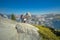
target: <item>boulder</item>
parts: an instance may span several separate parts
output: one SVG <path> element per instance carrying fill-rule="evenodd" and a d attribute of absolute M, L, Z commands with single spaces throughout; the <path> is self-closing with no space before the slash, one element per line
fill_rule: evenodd
<path fill-rule="evenodd" d="M 16 27 L 17 31 L 19 34 L 18 35 L 18 39 L 21 40 L 41 40 L 42 39 L 38 32 L 36 31 L 40 30 L 35 27 L 29 24 L 25 23 L 19 23 L 21 24 L 17 24 Z"/>

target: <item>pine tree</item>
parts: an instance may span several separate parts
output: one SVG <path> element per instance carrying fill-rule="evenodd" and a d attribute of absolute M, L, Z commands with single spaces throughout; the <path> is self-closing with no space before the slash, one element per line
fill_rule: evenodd
<path fill-rule="evenodd" d="M 13 14 L 11 14 L 11 18 L 12 20 L 16 20 L 15 15 Z"/>

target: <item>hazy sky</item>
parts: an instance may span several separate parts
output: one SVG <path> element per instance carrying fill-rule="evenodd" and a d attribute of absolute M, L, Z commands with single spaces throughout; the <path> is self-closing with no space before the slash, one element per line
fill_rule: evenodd
<path fill-rule="evenodd" d="M 60 0 L 0 0 L 0 13 L 4 13 L 9 14 L 11 13 L 20 14 L 27 12 L 29 12 L 33 14 L 40 14 L 53 13 L 60 13 Z"/>

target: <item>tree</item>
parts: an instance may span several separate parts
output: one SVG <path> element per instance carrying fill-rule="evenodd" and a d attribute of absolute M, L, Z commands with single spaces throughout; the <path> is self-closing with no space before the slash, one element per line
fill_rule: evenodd
<path fill-rule="evenodd" d="M 11 14 L 11 18 L 12 20 L 16 20 L 15 15 L 13 14 Z"/>

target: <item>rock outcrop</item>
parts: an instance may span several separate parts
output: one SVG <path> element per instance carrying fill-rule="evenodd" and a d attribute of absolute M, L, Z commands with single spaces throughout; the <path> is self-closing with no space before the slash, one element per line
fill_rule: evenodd
<path fill-rule="evenodd" d="M 0 40 L 41 40 L 42 39 L 38 32 L 36 31 L 40 30 L 31 25 L 26 23 L 18 23 L 14 21 L 4 18 L 0 16 Z"/>
<path fill-rule="evenodd" d="M 15 26 L 14 22 L 8 19 L 6 19 L 0 16 L 0 40 L 17 40 L 18 38 L 17 29 L 16 31 Z"/>

